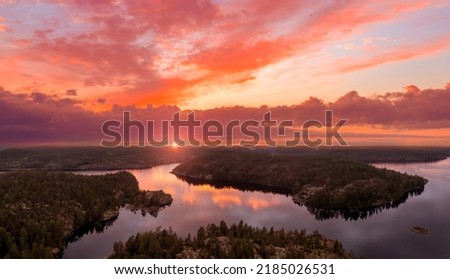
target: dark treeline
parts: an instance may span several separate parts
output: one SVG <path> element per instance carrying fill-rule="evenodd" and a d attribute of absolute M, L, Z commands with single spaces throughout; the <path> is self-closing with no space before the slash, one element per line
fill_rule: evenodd
<path fill-rule="evenodd" d="M 277 147 L 266 147 L 246 148 L 242 147 L 226 148 L 222 147 L 212 148 L 200 147 L 196 148 L 192 147 L 177 148 L 169 147 L 156 148 L 150 147 L 105 148 L 101 147 L 37 147 L 35 148 L 12 148 L 0 150 L 0 170 L 37 169 L 66 170 L 110 170 L 148 168 L 160 164 L 177 162 L 197 156 L 207 154 L 213 154 L 218 150 L 235 150 L 252 154 L 264 154 L 294 156 L 315 155 L 369 163 L 384 162 L 426 162 L 442 160 L 450 156 L 450 147 L 322 147 L 315 149 L 304 147 L 291 148 Z"/>
<path fill-rule="evenodd" d="M 89 226 L 99 227 L 118 216 L 118 209 L 126 204 L 135 202 L 140 206 L 156 205 L 154 200 L 147 200 L 143 199 L 149 192 L 140 192 L 137 180 L 131 173 L 125 172 L 104 175 L 86 176 L 69 173 L 62 173 L 47 171 L 18 171 L 0 175 L 0 258 L 52 258 L 61 253 L 67 242 L 73 235 Z"/>
<path fill-rule="evenodd" d="M 406 194 L 412 191 L 419 191 L 423 190 L 427 180 L 419 176 L 404 174 L 383 168 L 383 169 L 361 163 L 338 160 L 334 160 L 329 163 L 321 166 L 321 172 L 316 173 L 317 177 L 310 180 L 313 185 L 321 185 L 315 192 L 307 194 L 305 202 L 306 206 L 311 206 L 323 208 L 363 208 L 391 203 L 402 198 Z M 300 189 L 297 195 L 302 195 L 306 189 Z"/>
<path fill-rule="evenodd" d="M 350 254 L 346 252 L 340 242 L 328 240 L 316 231 L 312 234 L 307 234 L 305 230 L 297 231 L 289 231 L 269 229 L 252 227 L 242 222 L 229 226 L 222 220 L 219 225 L 211 224 L 199 228 L 195 236 L 188 235 L 185 239 L 178 236 L 171 228 L 141 233 L 132 236 L 125 242 L 115 242 L 114 251 L 110 258 L 193 258 L 313 258 L 349 258 Z"/>
<path fill-rule="evenodd" d="M 286 196 L 290 196 L 292 192 L 290 189 L 286 188 L 256 184 L 245 183 L 241 183 L 235 182 L 231 184 L 225 181 L 212 181 L 212 180 L 207 183 L 211 186 L 217 189 L 235 189 L 239 190 L 243 192 L 257 192 L 277 194 Z M 205 185 L 205 179 L 199 179 L 186 176 L 180 176 L 177 178 L 191 185 L 197 186 L 201 186 Z"/>
<path fill-rule="evenodd" d="M 323 146 L 315 148 L 303 147 L 267 147 L 261 146 L 252 148 L 239 147 L 227 148 L 223 147 L 211 148 L 205 148 L 189 149 L 184 158 L 189 158 L 196 155 L 202 155 L 222 150 L 231 150 L 253 154 L 263 154 L 298 157 L 303 156 L 313 156 L 328 157 L 336 159 L 340 159 L 368 163 L 403 163 L 426 162 L 431 162 L 443 160 L 450 157 L 450 146 L 444 147 L 425 147 L 391 146 L 333 146 L 327 147 Z"/>
<path fill-rule="evenodd" d="M 403 174 L 390 170 L 377 168 L 361 162 L 351 161 L 324 156 L 313 155 L 291 156 L 262 153 L 240 152 L 233 150 L 219 151 L 194 158 L 181 164 L 173 170 L 174 174 L 183 177 L 210 182 L 245 183 L 289 189 L 294 197 L 294 201 L 309 206 L 323 208 L 364 208 L 389 203 L 401 198 L 410 191 L 423 189 L 426 182 L 422 177 Z"/>
<path fill-rule="evenodd" d="M 381 205 L 364 208 L 335 209 L 325 208 L 320 208 L 311 206 L 307 206 L 307 211 L 314 215 L 316 219 L 321 220 L 326 220 L 334 218 L 342 218 L 345 220 L 354 220 L 365 219 L 386 209 L 395 208 L 399 207 L 401 204 L 405 203 L 408 198 L 412 196 L 420 195 L 424 191 L 422 190 L 414 190 L 407 193 L 399 199 L 392 202 L 383 204 Z"/>
<path fill-rule="evenodd" d="M 401 147 L 397 146 L 393 147 L 387 146 L 380 146 L 370 147 L 362 146 L 360 147 L 321 147 L 316 149 L 306 148 L 262 148 L 267 152 L 283 155 L 293 156 L 310 155 L 325 156 L 340 159 L 363 162 L 366 163 L 403 163 L 426 162 L 431 162 L 443 160 L 450 157 L 450 147 Z"/>
<path fill-rule="evenodd" d="M 132 169 L 150 168 L 156 165 L 169 163 L 178 162 L 190 153 L 189 149 L 184 150 L 176 149 L 171 147 L 161 148 L 150 148 L 130 147 L 126 148 L 120 147 L 116 148 L 94 147 L 37 147 L 35 148 L 11 148 L 0 151 L 0 170 L 40 169 L 73 171 L 74 170 L 109 170 Z"/>

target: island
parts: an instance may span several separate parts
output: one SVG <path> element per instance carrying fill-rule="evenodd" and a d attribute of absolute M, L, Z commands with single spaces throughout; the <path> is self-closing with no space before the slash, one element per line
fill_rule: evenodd
<path fill-rule="evenodd" d="M 172 172 L 180 178 L 196 183 L 208 183 L 248 185 L 262 189 L 269 187 L 287 191 L 292 197 L 294 202 L 314 208 L 337 209 L 350 209 L 367 208 L 392 203 L 415 191 L 423 191 L 427 180 L 422 177 L 380 168 L 361 162 L 321 155 L 306 154 L 299 156 L 280 155 L 267 153 L 254 153 L 231 150 L 221 150 L 186 160 L 176 167 Z"/>
<path fill-rule="evenodd" d="M 337 258 L 352 258 L 351 254 L 345 250 L 339 241 L 327 239 L 316 231 L 308 235 L 305 230 L 295 231 L 276 230 L 272 227 L 269 229 L 265 227 L 261 228 L 253 227 L 241 221 L 237 224 L 228 225 L 222 220 L 219 225 L 209 224 L 205 227 L 200 227 L 194 236 L 189 235 L 184 238 L 178 236 L 171 228 L 145 232 L 134 235 L 124 242 L 119 241 L 114 244 L 114 253 L 108 258 L 117 259 L 149 258 L 156 259 L 196 259 L 200 258 L 209 259 L 221 259 L 226 258 L 237 259 L 274 258 L 278 259 L 285 258 L 322 258 L 326 259 Z"/>
<path fill-rule="evenodd" d="M 37 170 L 35 171 L 17 171 L 0 174 L 0 258 L 53 258 L 62 256 L 63 251 L 68 242 L 75 240 L 85 232 L 94 230 L 99 231 L 110 224 L 118 217 L 120 208 L 127 205 L 132 206 L 135 210 L 139 209 L 151 214 L 172 203 L 172 196 L 161 191 L 140 191 L 138 182 L 132 174 L 124 171 L 102 175 L 79 175 L 72 173 Z"/>
<path fill-rule="evenodd" d="M 430 232 L 429 229 L 428 229 L 424 227 L 419 226 L 415 226 L 410 228 L 410 231 L 420 235 L 427 236 L 431 233 Z"/>

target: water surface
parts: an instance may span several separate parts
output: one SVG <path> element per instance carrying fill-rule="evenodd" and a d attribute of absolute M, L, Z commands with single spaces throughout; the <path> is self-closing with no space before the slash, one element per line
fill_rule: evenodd
<path fill-rule="evenodd" d="M 341 240 L 347 250 L 352 250 L 357 257 L 374 258 L 450 258 L 450 159 L 433 163 L 395 164 L 376 164 L 376 166 L 423 176 L 429 181 L 421 195 L 410 197 L 396 208 L 378 209 L 366 218 L 352 220 L 341 217 L 324 220 L 320 220 L 304 207 L 294 204 L 290 197 L 280 194 L 243 191 L 231 188 L 218 189 L 209 185 L 192 186 L 169 173 L 177 164 L 159 166 L 149 169 L 131 171 L 138 179 L 141 189 L 155 190 L 161 189 L 173 195 L 174 201 L 172 205 L 162 210 L 156 218 L 150 215 L 142 216 L 140 212 L 134 213 L 125 209 L 121 210 L 118 219 L 101 233 L 93 233 L 85 235 L 79 240 L 68 245 L 64 255 L 65 258 L 104 258 L 111 254 L 114 242 L 126 239 L 133 234 L 162 227 L 166 228 L 170 226 L 179 235 L 195 234 L 198 227 L 211 223 L 217 223 L 222 219 L 229 223 L 244 221 L 252 225 L 289 229 L 289 230 L 306 228 L 309 233 L 316 229 L 328 238 Z M 414 226 L 423 226 L 430 230 L 430 236 L 423 236 L 412 232 L 408 229 Z M 82 174 L 102 174 L 106 171 L 89 171 Z"/>

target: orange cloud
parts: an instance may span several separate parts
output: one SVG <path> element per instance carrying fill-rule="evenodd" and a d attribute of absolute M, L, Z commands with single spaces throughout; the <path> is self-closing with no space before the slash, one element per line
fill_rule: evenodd
<path fill-rule="evenodd" d="M 286 57 L 288 53 L 291 53 L 289 44 L 283 40 L 277 41 L 260 41 L 255 43 L 247 44 L 243 42 L 235 42 L 213 49 L 204 51 L 188 62 L 194 64 L 201 68 L 204 68 L 210 70 L 231 73 L 257 69 L 272 63 Z"/>
<path fill-rule="evenodd" d="M 440 136 L 449 138 L 450 121 L 448 110 L 450 106 L 450 90 L 448 86 L 444 89 L 421 89 L 409 84 L 406 89 L 410 92 L 396 92 L 368 97 L 360 96 L 356 91 L 350 92 L 339 98 L 335 102 L 327 103 L 313 97 L 297 105 L 253 108 L 238 106 L 195 111 L 196 118 L 201 121 L 215 119 L 225 124 L 233 119 L 244 120 L 261 120 L 264 113 L 270 111 L 274 120 L 291 120 L 298 125 L 309 119 L 324 120 L 324 110 L 333 110 L 335 119 L 349 119 L 348 125 L 342 132 L 350 136 L 364 135 L 365 132 L 354 128 L 360 126 L 372 128 L 379 127 L 377 133 L 384 136 L 393 130 L 402 131 L 416 131 L 410 135 L 414 137 L 421 134 L 430 136 L 425 141 L 431 142 Z M 158 106 L 148 105 L 144 107 L 114 105 L 112 110 L 95 113 L 82 108 L 73 93 L 60 95 L 47 94 L 37 91 L 26 93 L 12 93 L 0 87 L 0 118 L 4 122 L 0 127 L 0 141 L 1 145 L 44 143 L 50 142 L 59 143 L 93 143 L 98 144 L 102 140 L 101 124 L 108 119 L 122 120 L 124 111 L 130 111 L 133 119 L 137 119 L 142 121 L 153 120 L 158 124 L 163 120 L 171 120 L 174 114 L 181 109 L 175 106 Z M 211 188 L 198 188 L 198 191 L 215 191 Z M 408 133 L 396 139 L 402 141 Z M 182 111 L 183 118 L 190 111 Z M 288 129 L 286 136 L 290 136 Z M 430 129 L 435 132 L 429 134 Z M 371 137 L 375 135 L 365 133 Z"/>
<path fill-rule="evenodd" d="M 200 94 L 196 89 L 200 86 L 227 86 L 231 83 L 243 83 L 256 78 L 257 71 L 296 55 L 307 55 L 333 40 L 344 37 L 354 30 L 375 22 L 386 21 L 395 18 L 398 14 L 417 10 L 432 4 L 425 1 L 403 1 L 374 3 L 361 1 L 345 1 L 319 2 L 300 0 L 224 1 L 171 0 L 163 1 L 87 1 L 52 1 L 53 8 L 69 12 L 71 19 L 64 16 L 42 20 L 52 21 L 51 30 L 48 24 L 37 24 L 25 32 L 13 26 L 12 42 L 1 56 L 16 56 L 24 58 L 24 62 L 17 64 L 18 71 L 29 77 L 17 77 L 2 85 L 12 89 L 26 88 L 57 92 L 64 92 L 70 88 L 77 88 L 79 98 L 84 100 L 83 105 L 92 110 L 106 110 L 114 104 L 144 106 L 148 103 L 159 104 L 180 104 Z M 442 49 L 442 42 L 433 44 L 424 40 L 423 45 L 405 53 L 397 52 L 371 56 L 364 60 L 338 61 L 337 72 L 347 72 L 374 66 L 387 61 L 403 60 L 429 53 L 434 53 Z M 2 22 L 6 19 L 0 18 L 0 30 L 6 30 Z M 11 65 L 5 63 L 4 68 L 8 69 Z M 99 98 L 107 101 L 98 103 Z"/>
<path fill-rule="evenodd" d="M 409 85 L 403 88 L 405 88 L 407 92 L 408 93 L 416 93 L 421 91 L 417 86 L 413 85 Z"/>

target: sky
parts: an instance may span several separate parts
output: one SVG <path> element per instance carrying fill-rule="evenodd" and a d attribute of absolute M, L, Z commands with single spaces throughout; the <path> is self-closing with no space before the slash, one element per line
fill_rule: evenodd
<path fill-rule="evenodd" d="M 285 117 L 301 122 L 314 117 L 322 117 L 324 109 L 332 109 L 336 118 L 349 119 L 344 131 L 353 145 L 450 145 L 450 12 L 450 2 L 409 0 L 391 1 L 227 0 L 104 0 L 92 1 L 70 0 L 31 1 L 0 0 L 0 146 L 20 144 L 98 144 L 102 123 L 107 119 L 120 119 L 123 110 L 133 111 L 135 117 L 143 120 L 180 111 L 198 111 L 206 121 L 206 115 L 226 121 L 235 117 L 260 119 L 264 112 L 270 110 L 278 111 L 278 119 Z"/>

